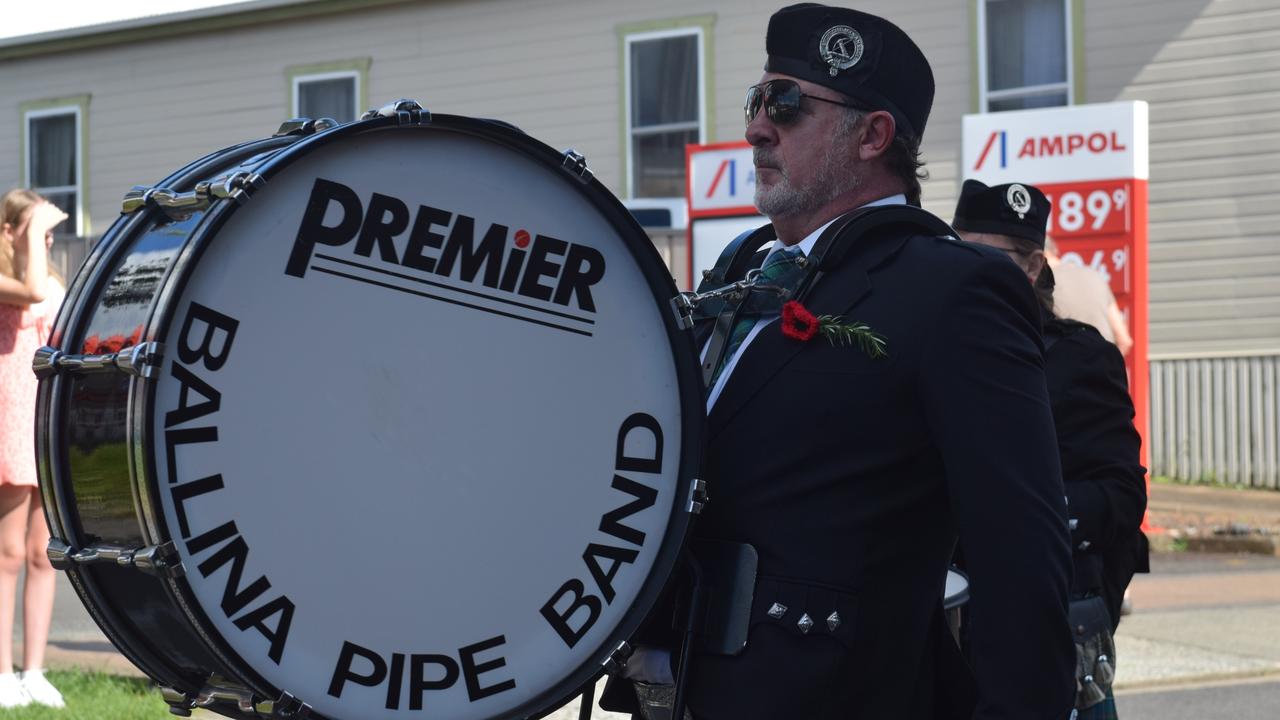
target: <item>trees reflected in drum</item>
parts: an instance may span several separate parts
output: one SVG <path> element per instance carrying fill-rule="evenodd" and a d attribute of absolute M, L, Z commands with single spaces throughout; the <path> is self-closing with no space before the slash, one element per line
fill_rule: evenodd
<path fill-rule="evenodd" d="M 175 710 L 202 705 L 234 717 L 301 714 L 337 719 L 534 717 L 550 712 L 599 671 L 652 605 L 683 543 L 703 425 L 696 356 L 668 303 L 678 292 L 645 235 L 615 199 L 565 156 L 499 123 L 436 115 L 403 103 L 359 122 L 313 132 L 314 126 L 217 152 L 175 173 L 150 193 L 138 191 L 72 287 L 41 381 L 40 452 L 57 558 L 114 644 L 163 686 Z M 86 337 L 127 336 L 138 325 L 146 329 L 115 357 L 83 358 Z M 130 281 L 139 267 L 164 267 L 163 281 L 142 287 Z"/>

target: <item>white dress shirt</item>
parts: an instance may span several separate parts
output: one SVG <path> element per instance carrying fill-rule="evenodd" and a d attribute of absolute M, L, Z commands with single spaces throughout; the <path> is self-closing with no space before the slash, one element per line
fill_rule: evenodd
<path fill-rule="evenodd" d="M 733 371 L 739 358 L 763 328 L 778 319 L 777 315 L 772 317 L 759 319 L 752 328 L 733 356 L 729 357 L 725 366 L 708 396 L 706 409 L 709 414 Z M 841 215 L 816 229 L 797 245 L 805 256 L 809 255 L 821 234 Z M 906 204 L 906 197 L 902 193 L 867 203 L 864 207 L 899 204 Z M 787 246 L 780 240 L 775 240 L 766 258 Z M 705 363 L 709 342 L 703 346 L 701 361 Z"/>

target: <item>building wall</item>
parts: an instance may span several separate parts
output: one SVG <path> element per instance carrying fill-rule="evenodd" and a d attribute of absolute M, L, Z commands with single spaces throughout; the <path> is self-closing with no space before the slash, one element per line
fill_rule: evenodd
<path fill-rule="evenodd" d="M 745 88 L 758 80 L 764 57 L 764 30 L 775 3 L 718 0 L 689 3 L 673 0 L 581 2 L 577 0 L 454 0 L 397 4 L 316 17 L 0 61 L 0 116 L 15 119 L 0 125 L 0 183 L 13 186 L 20 181 L 20 103 L 89 93 L 88 198 L 92 233 L 101 233 L 116 214 L 120 197 L 131 185 L 152 183 L 198 154 L 272 132 L 290 113 L 285 71 L 291 66 L 369 58 L 367 97 L 375 105 L 400 97 L 413 97 L 436 111 L 506 119 L 557 148 L 573 147 L 586 155 L 595 173 L 619 194 L 623 188 L 622 93 L 618 25 L 712 15 L 712 123 L 708 128 L 708 143 L 742 138 L 741 105 Z M 929 0 L 901 10 L 889 2 L 864 3 L 865 9 L 891 15 L 927 49 L 939 74 L 937 98 L 925 150 L 933 178 L 926 191 L 927 201 L 939 212 L 947 212 L 955 194 L 960 115 L 968 109 L 968 16 L 965 8 L 947 0 Z"/>
<path fill-rule="evenodd" d="M 1280 0 L 1087 0 L 1085 9 L 1086 101 L 1143 100 L 1149 102 L 1151 130 L 1150 235 L 1151 357 L 1156 359 L 1280 353 L 1280 237 L 1280 111 Z"/>

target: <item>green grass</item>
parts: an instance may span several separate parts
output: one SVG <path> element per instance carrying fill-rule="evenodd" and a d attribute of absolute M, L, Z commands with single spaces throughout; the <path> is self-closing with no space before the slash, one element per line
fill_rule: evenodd
<path fill-rule="evenodd" d="M 0 709 L 0 720 L 161 720 L 172 718 L 159 692 L 149 680 L 126 678 L 100 673 L 50 670 L 46 676 L 62 693 L 67 705 L 65 709 L 57 709 L 36 705 L 12 709 Z"/>

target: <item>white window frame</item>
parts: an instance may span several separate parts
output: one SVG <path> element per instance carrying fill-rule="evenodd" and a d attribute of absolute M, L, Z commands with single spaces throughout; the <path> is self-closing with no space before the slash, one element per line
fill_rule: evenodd
<path fill-rule="evenodd" d="M 634 176 L 635 172 L 634 141 L 636 128 L 632 126 L 632 82 L 631 51 L 633 43 L 692 35 L 697 38 L 696 51 L 698 62 L 698 118 L 697 123 L 698 143 L 705 143 L 707 136 L 707 120 L 705 36 L 704 28 L 699 24 L 656 31 L 629 33 L 625 35 L 623 53 L 625 84 L 624 88 L 625 158 L 626 175 L 624 179 L 625 197 L 634 198 Z M 654 134 L 676 130 L 692 130 L 693 122 L 649 126 L 641 129 L 641 134 Z"/>
<path fill-rule="evenodd" d="M 1062 0 L 1064 16 L 1064 32 L 1066 77 L 1064 82 L 1027 86 L 994 91 L 988 91 L 988 45 L 986 11 L 989 0 L 977 0 L 978 34 L 978 61 L 979 113 L 988 113 L 991 101 L 1014 98 L 1031 97 L 1066 92 L 1067 106 L 1075 105 L 1074 78 L 1074 34 L 1072 6 L 1073 0 Z"/>
<path fill-rule="evenodd" d="M 76 214 L 74 231 L 75 237 L 82 237 L 84 233 L 86 209 L 84 199 L 84 188 L 85 184 L 84 167 L 83 116 L 80 104 L 68 104 L 25 111 L 23 115 L 23 131 L 22 186 L 41 194 L 74 191 L 76 195 Z M 31 121 L 37 118 L 74 114 L 75 126 L 74 136 L 76 147 L 76 184 L 67 186 L 35 187 L 31 175 L 31 161 L 33 149 L 31 134 Z"/>
<path fill-rule="evenodd" d="M 307 83 L 349 78 L 354 80 L 353 105 L 353 119 L 358 120 L 362 112 L 361 107 L 362 87 L 361 71 L 357 70 L 340 70 L 330 72 L 296 75 L 292 76 L 291 109 L 291 117 L 300 117 L 300 95 L 301 85 Z"/>

